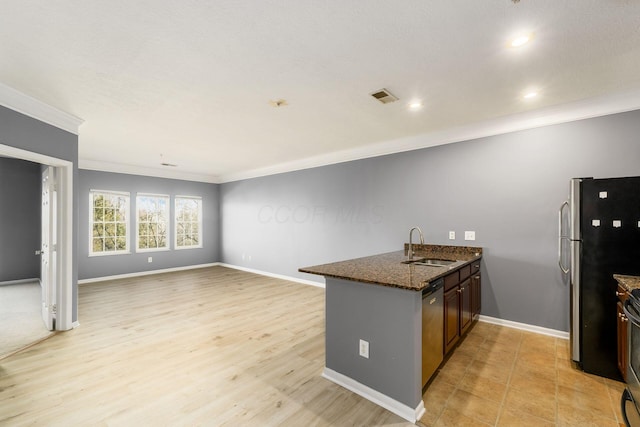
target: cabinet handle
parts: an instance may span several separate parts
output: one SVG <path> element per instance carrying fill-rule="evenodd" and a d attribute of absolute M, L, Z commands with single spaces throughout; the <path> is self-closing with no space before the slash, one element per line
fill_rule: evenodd
<path fill-rule="evenodd" d="M 463 289 L 458 289 L 457 291 L 458 293 L 462 293 L 463 291 Z"/>
<path fill-rule="evenodd" d="M 477 280 L 481 279 L 480 278 L 479 274 L 478 276 L 475 276 L 476 281 Z"/>
<path fill-rule="evenodd" d="M 626 292 L 620 292 L 616 291 L 615 293 L 617 297 L 626 295 Z"/>

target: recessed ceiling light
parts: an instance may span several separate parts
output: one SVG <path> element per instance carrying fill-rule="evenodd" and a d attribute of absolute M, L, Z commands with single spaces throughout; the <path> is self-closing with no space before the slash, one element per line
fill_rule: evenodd
<path fill-rule="evenodd" d="M 517 48 L 523 46 L 528 43 L 532 39 L 533 35 L 531 34 L 522 34 L 520 35 L 515 37 L 510 40 L 509 45 L 511 47 Z"/>
<path fill-rule="evenodd" d="M 408 105 L 409 109 L 414 110 L 418 110 L 422 108 L 423 107 L 423 103 L 419 101 L 414 101 Z"/>
<path fill-rule="evenodd" d="M 523 96 L 524 99 L 532 99 L 537 97 L 538 96 L 538 92 L 536 91 L 528 91 L 530 92 L 526 92 Z"/>

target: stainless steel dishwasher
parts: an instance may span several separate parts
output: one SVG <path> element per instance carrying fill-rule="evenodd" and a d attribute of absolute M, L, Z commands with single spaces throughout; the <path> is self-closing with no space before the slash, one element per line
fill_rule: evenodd
<path fill-rule="evenodd" d="M 430 283 L 423 291 L 422 298 L 422 387 L 426 384 L 440 364 L 443 360 L 444 342 L 444 318 L 443 295 L 443 278 Z"/>

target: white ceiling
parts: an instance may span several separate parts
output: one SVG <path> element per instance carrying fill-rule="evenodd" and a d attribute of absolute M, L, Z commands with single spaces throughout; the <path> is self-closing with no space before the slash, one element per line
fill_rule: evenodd
<path fill-rule="evenodd" d="M 180 176 L 217 182 L 449 142 L 517 128 L 640 108 L 640 0 L 522 0 L 515 5 L 511 0 L 354 0 L 217 0 L 213 1 L 123 0 L 97 1 L 3 0 L 0 15 L 0 83 L 85 120 L 79 131 L 80 167 L 164 176 Z M 383 106 L 368 94 L 385 87 L 401 100 Z M 518 50 L 507 46 L 509 39 L 522 31 L 535 34 L 532 41 Z M 521 95 L 530 88 L 537 88 L 541 95 L 526 102 Z M 408 111 L 407 104 L 414 99 L 425 103 L 420 111 Z M 285 99 L 289 105 L 274 109 L 269 100 Z M 160 166 L 161 161 L 177 164 L 177 169 Z"/>

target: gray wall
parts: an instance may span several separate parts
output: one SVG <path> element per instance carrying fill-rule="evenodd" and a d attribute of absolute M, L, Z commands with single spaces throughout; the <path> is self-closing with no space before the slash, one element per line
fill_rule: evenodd
<path fill-rule="evenodd" d="M 224 184 L 220 187 L 222 262 L 322 282 L 320 277 L 296 272 L 301 267 L 401 249 L 411 226 L 420 225 L 428 243 L 480 246 L 484 247 L 482 314 L 568 332 L 569 290 L 557 266 L 557 209 L 568 194 L 568 180 L 573 177 L 591 176 L 600 177 L 640 175 L 640 115 L 639 111 L 629 112 L 363 160 Z M 463 240 L 464 230 L 475 230 L 477 240 L 469 243 Z M 456 230 L 457 240 L 447 240 L 449 230 Z"/>
<path fill-rule="evenodd" d="M 384 394 L 414 409 L 422 399 L 421 369 L 421 347 L 422 293 L 395 288 L 328 278 L 326 286 L 326 367 L 347 376 Z M 359 356 L 359 339 L 369 341 L 369 359 Z"/>
<path fill-rule="evenodd" d="M 35 255 L 35 251 L 41 247 L 41 165 L 27 161 L 0 157 L 0 282 L 6 281 L 36 278 L 40 278 L 40 257 Z"/>
<path fill-rule="evenodd" d="M 80 170 L 79 188 L 80 208 L 80 225 L 78 242 L 79 254 L 79 278 L 84 279 L 203 264 L 219 261 L 219 224 L 218 185 L 179 180 L 84 170 Z M 148 193 L 167 194 L 171 196 L 171 250 L 135 253 L 136 242 L 134 233 L 130 237 L 130 254 L 125 254 L 89 257 L 89 193 L 91 189 L 102 190 L 124 191 L 130 193 L 130 230 L 135 231 L 136 216 L 135 200 L 137 192 Z M 173 204 L 175 195 L 201 196 L 203 201 L 203 248 L 173 250 L 173 225 L 174 213 Z M 148 264 L 147 257 L 153 257 L 153 262 Z"/>
<path fill-rule="evenodd" d="M 6 145 L 72 162 L 74 166 L 73 180 L 74 184 L 73 231 L 73 238 L 77 238 L 78 220 L 78 205 L 77 190 L 78 171 L 77 167 L 78 161 L 78 136 L 73 134 L 26 116 L 4 107 L 0 106 L 0 144 Z M 72 271 L 72 280 L 73 292 L 72 301 L 73 307 L 72 320 L 77 322 L 77 244 L 73 248 Z"/>

